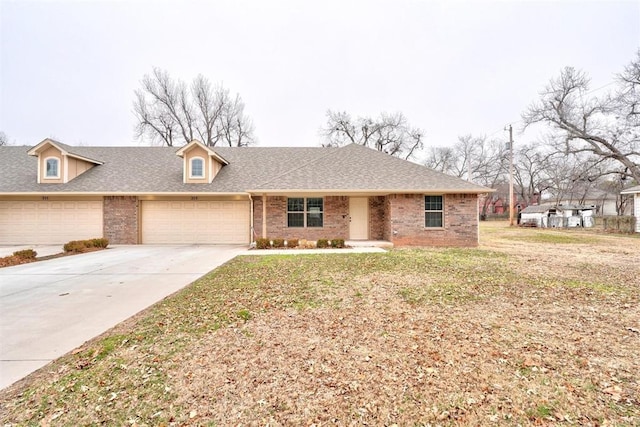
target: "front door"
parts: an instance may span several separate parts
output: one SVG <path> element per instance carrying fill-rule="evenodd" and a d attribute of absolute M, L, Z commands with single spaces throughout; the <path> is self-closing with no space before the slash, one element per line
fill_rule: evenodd
<path fill-rule="evenodd" d="M 368 197 L 350 197 L 349 202 L 350 226 L 350 240 L 365 240 L 369 238 L 368 231 Z"/>

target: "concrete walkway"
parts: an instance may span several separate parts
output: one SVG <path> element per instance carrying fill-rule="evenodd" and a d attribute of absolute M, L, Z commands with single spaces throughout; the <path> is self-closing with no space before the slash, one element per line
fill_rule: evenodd
<path fill-rule="evenodd" d="M 365 253 L 383 253 L 387 251 L 379 247 L 350 247 L 352 248 L 335 249 L 331 248 L 321 249 L 249 249 L 243 252 L 241 255 L 297 255 L 320 254 L 342 254 Z"/>
<path fill-rule="evenodd" d="M 134 246 L 115 246 L 103 251 L 65 257 L 0 269 L 0 388 L 6 387 L 130 317 L 185 286 L 246 250 L 246 246 L 159 246 L 138 245 Z"/>

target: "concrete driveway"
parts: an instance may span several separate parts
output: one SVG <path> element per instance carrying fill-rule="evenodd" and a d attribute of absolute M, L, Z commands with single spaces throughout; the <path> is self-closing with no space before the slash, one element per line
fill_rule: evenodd
<path fill-rule="evenodd" d="M 115 246 L 103 251 L 66 257 L 0 269 L 0 388 L 4 388 L 55 359 L 80 346 L 87 341 L 183 287 L 246 250 L 245 246 Z"/>

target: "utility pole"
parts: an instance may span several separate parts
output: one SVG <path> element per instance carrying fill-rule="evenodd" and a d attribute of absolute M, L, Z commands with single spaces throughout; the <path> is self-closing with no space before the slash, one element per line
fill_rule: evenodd
<path fill-rule="evenodd" d="M 513 177 L 514 173 L 513 166 L 513 153 L 514 149 L 513 144 L 512 125 L 508 125 L 509 137 L 510 165 L 509 170 L 509 217 L 510 227 L 514 226 L 514 192 Z"/>

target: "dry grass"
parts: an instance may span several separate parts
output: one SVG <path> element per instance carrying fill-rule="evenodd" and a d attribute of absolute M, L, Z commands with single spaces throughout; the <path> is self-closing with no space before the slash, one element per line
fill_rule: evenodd
<path fill-rule="evenodd" d="M 458 425 L 566 424 L 571 425 L 640 425 L 640 238 L 600 235 L 574 230 L 509 229 L 501 223 L 482 224 L 482 246 L 477 249 L 396 250 L 386 254 L 240 257 L 166 300 L 0 394 L 0 421 L 12 425 Z"/>

